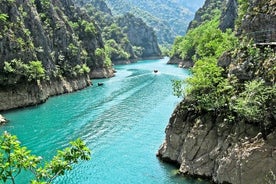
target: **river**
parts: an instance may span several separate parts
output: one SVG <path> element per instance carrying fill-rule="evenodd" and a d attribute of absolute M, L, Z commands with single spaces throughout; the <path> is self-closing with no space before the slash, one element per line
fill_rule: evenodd
<path fill-rule="evenodd" d="M 166 65 L 168 58 L 157 60 L 146 60 L 140 61 L 134 64 L 116 66 L 116 77 L 109 79 L 93 80 L 94 86 L 72 93 L 50 98 L 46 103 L 32 107 L 7 112 L 2 114 L 11 122 L 1 127 L 1 132 L 6 130 L 13 134 L 17 135 L 22 144 L 32 150 L 33 154 L 40 155 L 48 161 L 55 154 L 57 149 L 61 149 L 68 146 L 68 142 L 80 137 L 84 140 L 92 151 L 92 157 L 90 161 L 82 162 L 74 167 L 73 171 L 68 172 L 65 176 L 57 178 L 54 183 L 61 184 L 138 184 L 153 184 L 157 183 L 164 184 L 202 184 L 202 181 L 184 178 L 176 175 L 177 168 L 159 161 L 155 155 L 165 136 L 164 130 L 175 107 L 180 100 L 172 95 L 172 85 L 171 80 L 176 79 L 184 79 L 189 75 L 189 71 L 178 68 L 172 65 Z M 26 175 L 17 179 L 19 183 L 26 184 L 28 179 Z M 103 82 L 104 86 L 96 86 L 97 82 Z M 154 68 L 158 70 L 158 74 L 153 72 Z"/>

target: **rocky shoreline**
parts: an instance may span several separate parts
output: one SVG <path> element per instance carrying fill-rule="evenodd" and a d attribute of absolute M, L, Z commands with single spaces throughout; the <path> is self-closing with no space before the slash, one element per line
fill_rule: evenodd
<path fill-rule="evenodd" d="M 0 89 L 0 111 L 4 111 L 28 106 L 36 105 L 44 102 L 51 96 L 59 95 L 61 94 L 68 93 L 82 89 L 87 87 L 91 85 L 91 82 L 88 76 L 82 76 L 75 78 L 64 78 L 56 79 L 51 81 L 47 81 L 32 83 L 17 84 L 17 85 L 4 88 Z"/>
<path fill-rule="evenodd" d="M 150 60 L 161 59 L 164 57 L 157 56 L 154 56 L 150 57 L 146 57 L 133 59 L 125 60 L 117 60 L 112 62 L 116 65 L 127 64 L 135 63 L 139 61 L 140 60 Z"/>
<path fill-rule="evenodd" d="M 89 75 L 90 78 L 93 79 L 99 79 L 106 78 L 110 78 L 115 76 L 114 71 L 114 69 L 112 68 L 97 68 L 93 70 L 92 70 Z"/>
<path fill-rule="evenodd" d="M 257 126 L 243 122 L 238 122 L 226 123 L 223 117 L 217 116 L 209 112 L 199 113 L 191 109 L 182 109 L 189 104 L 188 100 L 184 100 L 175 110 L 166 129 L 166 138 L 164 142 L 161 146 L 157 154 L 160 159 L 169 162 L 174 163 L 179 166 L 179 172 L 186 175 L 207 178 L 217 183 L 250 184 L 263 184 L 270 172 L 276 173 L 276 131 L 271 132 L 268 136 L 264 137 Z"/>
<path fill-rule="evenodd" d="M 193 67 L 194 66 L 194 62 L 190 60 L 191 61 L 185 61 L 177 57 L 173 56 L 167 63 L 168 64 L 175 64 L 175 65 L 177 64 L 179 68 L 185 68 L 189 69 Z"/>

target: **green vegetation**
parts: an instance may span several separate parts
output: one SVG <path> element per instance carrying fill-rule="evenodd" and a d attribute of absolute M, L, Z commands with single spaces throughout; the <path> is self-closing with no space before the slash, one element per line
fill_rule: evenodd
<path fill-rule="evenodd" d="M 72 75 L 77 76 L 77 75 L 88 74 L 90 72 L 90 68 L 85 64 L 81 65 L 77 65 L 73 68 L 72 73 Z"/>
<path fill-rule="evenodd" d="M 253 122 L 258 122 L 262 119 L 262 123 L 266 125 L 267 124 L 269 123 L 270 113 L 269 115 L 270 109 L 270 102 L 271 100 L 276 98 L 276 89 L 275 85 L 273 86 L 267 86 L 263 80 L 251 80 L 253 81 L 246 82 L 244 88 L 244 89 L 235 100 L 235 104 L 233 106 L 234 111 L 244 118 L 248 121 Z"/>
<path fill-rule="evenodd" d="M 26 148 L 27 147 L 22 147 L 16 136 L 14 136 L 6 132 L 0 137 L 0 180 L 5 183 L 10 182 L 14 184 L 16 183 L 16 177 L 20 175 L 24 171 L 29 173 L 33 175 L 32 179 L 29 183 L 36 184 L 49 184 L 57 177 L 65 174 L 65 172 L 73 169 L 73 165 L 78 163 L 80 159 L 81 160 L 90 160 L 90 150 L 80 138 L 70 143 L 71 146 L 61 151 L 58 151 L 57 155 L 53 157 L 51 161 L 44 163 L 42 161 L 42 157 L 31 154 L 31 151 Z"/>
<path fill-rule="evenodd" d="M 96 33 L 96 29 L 94 25 L 94 23 L 86 21 L 87 20 L 82 20 L 81 22 L 81 26 L 85 27 L 84 28 L 85 33 L 90 33 L 95 34 Z"/>
<path fill-rule="evenodd" d="M 118 61 L 132 59 L 136 57 L 139 57 L 141 55 L 133 55 L 133 46 L 131 45 L 129 40 L 126 34 L 124 33 L 122 28 L 117 25 L 116 20 L 115 18 L 111 16 L 108 12 L 101 11 L 100 7 L 99 9 L 93 7 L 99 5 L 97 6 L 103 7 L 104 3 L 103 1 L 91 1 L 92 4 L 88 4 L 84 6 L 90 16 L 92 16 L 94 20 L 95 20 L 102 30 L 102 37 L 105 43 L 105 49 L 107 53 L 108 54 L 104 57 L 108 57 L 113 61 Z M 110 61 L 106 60 L 105 60 L 107 64 L 111 66 L 111 65 Z"/>
<path fill-rule="evenodd" d="M 5 23 L 7 21 L 8 17 L 8 15 L 6 14 L 1 13 L 0 16 L 0 23 Z"/>
<path fill-rule="evenodd" d="M 105 67 L 106 65 L 107 67 L 112 65 L 111 59 L 110 59 L 108 51 L 106 48 L 97 48 L 95 51 L 95 53 L 96 59 L 100 59 L 104 58 Z"/>
<path fill-rule="evenodd" d="M 191 60 L 192 58 L 195 63 L 199 59 L 206 57 L 210 57 L 217 58 L 226 50 L 230 50 L 232 48 L 237 44 L 237 40 L 234 35 L 230 30 L 226 31 L 225 33 L 218 29 L 219 22 L 218 15 L 214 20 L 204 23 L 196 28 L 191 30 L 183 37 L 176 37 L 170 56 L 174 56 L 175 55 L 179 56 L 184 60 Z"/>
<path fill-rule="evenodd" d="M 229 83 L 229 81 L 222 76 L 223 69 L 217 66 L 217 59 L 221 56 L 223 52 L 231 49 L 236 46 L 237 40 L 229 29 L 226 34 L 217 28 L 219 23 L 217 15 L 217 18 L 211 21 L 204 23 L 196 28 L 189 31 L 186 36 L 176 38 L 171 54 L 181 56 L 184 60 L 192 58 L 195 63 L 195 65 L 192 70 L 192 77 L 186 80 L 186 90 L 183 90 L 182 83 L 178 81 L 174 82 L 174 93 L 178 96 L 188 96 L 197 101 L 197 109 L 202 110 L 212 110 L 216 111 L 224 106 L 229 100 L 226 95 L 232 92 L 233 88 Z"/>
<path fill-rule="evenodd" d="M 180 35 L 184 35 L 187 27 L 193 16 L 195 10 L 196 10 L 203 4 L 203 0 L 190 1 L 186 1 L 180 0 L 181 1 L 164 0 L 154 1 L 142 0 L 136 1 L 138 0 L 107 0 L 106 2 L 112 10 L 113 13 L 119 15 L 130 13 L 137 17 L 142 18 L 145 23 L 151 27 L 155 29 L 158 39 L 158 43 L 161 45 L 172 44 L 175 36 Z M 194 6 L 193 8 L 190 6 Z"/>
<path fill-rule="evenodd" d="M 213 20 L 205 22 L 188 32 L 185 37 L 177 37 L 171 51 L 171 56 L 178 56 L 185 60 L 192 60 L 195 64 L 191 70 L 193 75 L 185 81 L 173 81 L 174 95 L 181 96 L 190 100 L 193 108 L 198 112 L 209 112 L 211 111 L 224 117 L 226 117 L 226 121 L 233 122 L 245 121 L 257 125 L 265 136 L 269 134 L 276 126 L 275 122 L 272 121 L 276 114 L 275 110 L 276 98 L 276 89 L 275 80 L 276 82 L 275 54 L 271 48 L 257 48 L 252 41 L 246 37 L 241 37 L 239 45 L 237 39 L 232 32 L 228 30 L 225 33 L 218 29 L 219 20 L 217 15 Z M 227 51 L 231 61 L 235 61 L 234 66 L 227 66 L 224 68 L 218 67 L 218 60 L 224 60 L 225 58 L 219 58 Z M 239 16 L 244 16 L 248 5 L 248 1 L 240 1 L 240 5 Z M 240 76 L 239 70 L 232 68 L 240 65 L 244 67 L 242 70 L 246 71 L 246 76 Z"/>
<path fill-rule="evenodd" d="M 103 29 L 103 33 L 102 34 L 105 41 L 105 46 L 109 53 L 110 58 L 114 60 L 127 60 L 132 56 L 126 48 L 129 46 L 131 47 L 133 46 L 130 46 L 130 42 L 127 37 L 127 36 L 123 31 L 117 24 L 113 23 L 109 26 L 107 26 Z"/>
<path fill-rule="evenodd" d="M 238 0 L 239 7 L 238 10 L 238 19 L 236 21 L 236 25 L 238 26 L 242 25 L 241 24 L 242 19 L 246 13 L 249 6 L 249 0 Z"/>
<path fill-rule="evenodd" d="M 42 64 L 41 61 L 32 61 L 27 64 L 24 63 L 20 60 L 13 59 L 13 60 L 9 62 L 5 62 L 4 71 L 7 75 L 15 75 L 19 77 L 19 78 L 23 77 L 27 79 L 29 81 L 45 79 L 46 75 L 45 74 L 45 69 L 44 69 Z"/>

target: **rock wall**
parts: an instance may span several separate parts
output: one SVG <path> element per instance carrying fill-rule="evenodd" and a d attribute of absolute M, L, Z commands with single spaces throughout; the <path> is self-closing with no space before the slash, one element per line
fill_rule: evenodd
<path fill-rule="evenodd" d="M 225 30 L 230 29 L 234 30 L 235 24 L 238 14 L 238 7 L 237 0 L 206 0 L 203 6 L 196 13 L 194 18 L 190 23 L 188 27 L 187 32 L 190 30 L 195 28 L 208 21 L 212 20 L 216 15 L 217 17 L 217 11 L 221 11 L 219 27 L 222 31 L 227 31 Z M 169 63 L 175 63 L 180 65 L 184 67 L 185 68 L 189 68 L 193 66 L 194 65 L 193 60 L 191 57 L 187 57 L 184 61 L 179 55 L 175 55 L 170 59 Z"/>
<path fill-rule="evenodd" d="M 130 43 L 134 46 L 142 48 L 142 54 L 139 56 L 143 58 L 152 57 L 161 57 L 161 51 L 158 45 L 157 38 L 153 29 L 145 24 L 142 19 L 138 18 L 137 18 L 133 15 L 129 13 L 128 13 L 123 16 L 119 18 L 117 22 L 120 27 L 123 27 L 125 32 L 128 36 Z"/>
<path fill-rule="evenodd" d="M 108 78 L 113 77 L 115 76 L 114 71 L 114 69 L 110 68 L 97 68 L 93 70 L 92 70 L 89 75 L 91 79 L 92 78 L 95 79 Z"/>
<path fill-rule="evenodd" d="M 253 38 L 255 42 L 275 42 L 276 40 L 276 12 L 276 2 L 272 0 L 262 1 L 264 0 L 249 0 L 249 6 L 247 15 L 243 18 L 242 24 L 239 30 L 240 31 L 239 35 L 242 32 L 246 33 L 248 37 Z"/>
<path fill-rule="evenodd" d="M 77 78 L 62 78 L 49 81 L 30 83 L 19 84 L 12 87 L 0 88 L 0 111 L 35 105 L 45 102 L 50 96 L 73 92 L 74 91 L 79 90 L 91 85 L 90 79 L 86 76 L 82 76 Z"/>
<path fill-rule="evenodd" d="M 165 141 L 160 148 L 157 155 L 163 160 L 172 162 L 180 165 L 179 169 L 181 173 L 194 176 L 198 176 L 210 179 L 217 183 L 250 184 L 263 184 L 268 177 L 271 171 L 276 173 L 276 131 L 272 132 L 265 139 L 261 134 L 258 127 L 244 122 L 226 123 L 224 118 L 212 113 L 199 113 L 189 108 L 183 109 L 183 106 L 190 106 L 189 100 L 184 100 L 176 109 L 173 114 L 166 129 L 166 137 Z"/>
<path fill-rule="evenodd" d="M 36 0 L 16 0 L 12 1 L 6 0 L 1 0 L 0 3 L 0 56 L 0 111 L 38 104 L 43 102 L 50 96 L 66 93 L 81 89 L 90 85 L 90 80 L 87 76 L 90 67 L 89 76 L 93 78 L 106 77 L 114 76 L 112 67 L 108 68 L 105 63 L 105 56 L 100 56 L 96 57 L 95 51 L 98 49 L 104 50 L 104 43 L 102 39 L 100 29 L 91 17 L 83 10 L 75 6 L 72 0 L 57 1 L 53 0 L 42 1 Z M 39 69 L 43 70 L 43 77 L 38 78 L 35 74 L 28 72 L 33 66 L 29 64 L 33 61 L 39 61 L 43 64 Z M 95 74 L 94 70 L 101 71 Z M 10 66 L 8 70 L 6 66 Z M 38 79 L 41 82 L 37 83 Z"/>
<path fill-rule="evenodd" d="M 225 32 L 227 29 L 231 29 L 234 30 L 235 26 L 235 20 L 237 19 L 238 15 L 238 7 L 237 0 L 226 0 L 224 3 L 227 5 L 225 7 L 222 11 L 222 13 L 220 19 L 220 23 L 219 28 L 223 31 Z"/>

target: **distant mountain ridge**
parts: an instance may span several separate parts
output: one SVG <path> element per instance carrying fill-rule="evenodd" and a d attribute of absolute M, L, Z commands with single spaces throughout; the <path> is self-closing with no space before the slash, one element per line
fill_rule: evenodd
<path fill-rule="evenodd" d="M 102 37 L 105 44 L 105 47 L 111 59 L 114 64 L 123 63 L 127 63 L 136 60 L 140 58 L 157 58 L 161 57 L 161 53 L 160 49 L 158 45 L 157 38 L 154 30 L 150 27 L 140 18 L 136 17 L 132 14 L 128 13 L 120 16 L 114 16 L 104 0 L 75 0 L 74 2 L 79 6 L 87 11 L 90 16 L 95 20 L 97 24 L 100 28 Z"/>
<path fill-rule="evenodd" d="M 106 2 L 111 9 L 113 13 L 119 15 L 124 14 L 128 12 L 133 14 L 138 17 L 143 19 L 150 27 L 153 27 L 156 32 L 158 39 L 159 44 L 172 44 L 175 37 L 179 35 L 184 35 L 188 26 L 189 22 L 193 19 L 195 11 L 203 5 L 204 0 L 196 0 L 192 2 L 187 0 L 139 0 L 141 1 L 133 0 L 106 0 Z"/>

